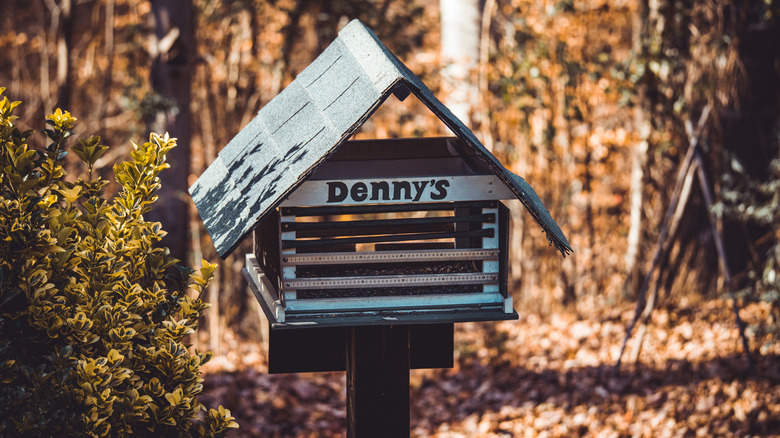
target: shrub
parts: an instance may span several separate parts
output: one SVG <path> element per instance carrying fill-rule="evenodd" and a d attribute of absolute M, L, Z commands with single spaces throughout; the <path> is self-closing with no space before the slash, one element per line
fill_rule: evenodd
<path fill-rule="evenodd" d="M 95 176 L 93 165 L 107 149 L 96 135 L 79 141 L 71 149 L 85 164 L 89 178 L 65 181 L 65 145 L 76 119 L 58 109 L 45 119 L 49 127 L 43 130 L 49 144 L 44 150 L 36 150 L 27 143 L 34 131 L 20 132 L 14 124 L 13 110 L 20 102 L 0 101 L 0 383 L 0 436 L 221 436 L 237 425 L 224 407 L 207 412 L 195 398 L 202 390 L 201 367 L 212 355 L 191 350 L 183 341 L 196 330 L 198 319 L 208 305 L 199 299 L 217 266 L 204 261 L 199 271 L 181 267 L 159 243 L 165 233 L 158 223 L 143 220 L 156 199 L 155 192 L 160 186 L 158 173 L 167 167 L 164 154 L 175 146 L 175 139 L 151 133 L 148 143 L 135 145 L 129 161 L 114 165 L 113 171 L 122 191 L 111 201 L 105 199 L 103 188 L 108 182 Z"/>

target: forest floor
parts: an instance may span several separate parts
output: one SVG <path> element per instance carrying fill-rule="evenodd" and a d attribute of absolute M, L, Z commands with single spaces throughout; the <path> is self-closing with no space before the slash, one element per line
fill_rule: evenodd
<path fill-rule="evenodd" d="M 681 308 L 655 310 L 637 363 L 625 363 L 636 337 L 629 342 L 623 367 L 617 375 L 613 370 L 628 321 L 633 316 L 633 305 L 624 305 L 582 317 L 572 313 L 559 313 L 546 316 L 523 314 L 519 321 L 455 324 L 455 364 L 452 369 L 414 370 L 411 375 L 411 436 L 416 437 L 542 437 L 575 436 L 621 437 L 780 436 L 780 346 L 751 335 L 751 346 L 757 366 L 751 370 L 741 348 L 729 301 L 715 300 Z M 240 426 L 230 437 L 344 437 L 345 419 L 345 373 L 315 373 L 268 375 L 262 344 L 234 341 L 228 351 L 205 365 L 204 393 L 198 398 L 209 408 L 220 404 L 231 410 Z M 740 314 L 748 324 L 766 320 L 768 309 L 761 305 L 749 305 Z"/>

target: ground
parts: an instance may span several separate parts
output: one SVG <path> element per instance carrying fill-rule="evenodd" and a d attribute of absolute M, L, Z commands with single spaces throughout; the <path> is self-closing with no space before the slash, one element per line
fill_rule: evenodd
<path fill-rule="evenodd" d="M 634 311 L 630 304 L 587 316 L 564 313 L 543 316 L 521 313 L 520 321 L 457 324 L 455 335 L 455 368 L 413 371 L 411 377 L 411 417 L 413 437 L 533 437 L 582 436 L 617 437 L 780 436 L 780 346 L 751 334 L 750 340 L 756 364 L 752 371 L 743 353 L 729 302 L 719 300 L 655 311 L 637 363 L 625 363 L 618 373 L 614 368 L 626 326 Z M 242 341 L 205 366 L 205 388 L 200 400 L 207 406 L 221 404 L 230 409 L 241 427 L 231 437 L 344 437 L 345 419 L 345 373 L 267 374 L 262 344 Z M 766 318 L 768 308 L 751 304 L 740 313 L 749 324 Z M 635 346 L 629 341 L 628 354 Z"/>

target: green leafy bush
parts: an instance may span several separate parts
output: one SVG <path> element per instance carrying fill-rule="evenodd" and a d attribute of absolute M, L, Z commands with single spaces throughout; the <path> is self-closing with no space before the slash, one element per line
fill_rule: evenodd
<path fill-rule="evenodd" d="M 111 201 L 105 199 L 103 189 L 108 182 L 94 176 L 93 165 L 107 149 L 96 135 L 79 141 L 71 149 L 85 163 L 90 178 L 67 182 L 64 168 L 65 146 L 76 119 L 59 109 L 45 119 L 49 127 L 42 131 L 51 143 L 43 150 L 35 150 L 27 143 L 34 131 L 20 132 L 14 125 L 14 109 L 19 103 L 2 98 L 0 112 L 0 436 L 221 436 L 237 425 L 224 407 L 208 412 L 195 398 L 203 390 L 199 367 L 211 358 L 210 353 L 193 352 L 183 341 L 197 328 L 197 321 L 208 305 L 199 299 L 217 266 L 205 262 L 199 271 L 181 267 L 159 243 L 165 233 L 158 223 L 143 220 L 156 198 L 155 192 L 160 186 L 158 173 L 168 167 L 164 155 L 175 146 L 175 139 L 151 133 L 149 141 L 134 148 L 129 161 L 115 165 L 113 170 L 122 191 Z"/>

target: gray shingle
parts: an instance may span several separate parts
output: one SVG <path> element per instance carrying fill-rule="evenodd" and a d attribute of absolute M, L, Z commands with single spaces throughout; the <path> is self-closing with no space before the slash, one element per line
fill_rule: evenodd
<path fill-rule="evenodd" d="M 308 88 L 321 76 L 341 57 L 349 53 L 343 43 L 340 39 L 337 39 L 332 43 L 308 66 L 297 76 L 296 80 L 300 82 L 302 86 Z"/>
<path fill-rule="evenodd" d="M 313 82 L 307 89 L 312 97 L 311 100 L 322 110 L 326 109 L 337 99 L 361 76 L 362 72 L 359 66 L 349 54 L 347 53 L 336 61 L 327 71 Z"/>
<path fill-rule="evenodd" d="M 244 148 L 256 143 L 256 137 L 259 136 L 264 127 L 261 117 L 257 116 L 232 139 L 219 153 L 219 155 L 226 164 L 230 163 L 238 156 L 242 154 Z"/>
<path fill-rule="evenodd" d="M 233 240 L 242 237 L 237 234 L 237 227 L 240 226 L 240 218 L 238 214 L 239 206 L 245 202 L 240 191 L 236 190 L 230 190 L 220 194 L 218 202 L 209 207 L 198 207 L 204 223 L 220 256 L 225 257 L 238 241 Z M 209 213 L 204 216 L 204 210 Z"/>
<path fill-rule="evenodd" d="M 309 154 L 314 152 L 302 147 L 329 124 L 323 116 L 322 111 L 307 99 L 305 104 L 297 111 L 282 125 L 272 133 L 272 137 L 282 152 L 285 160 L 302 160 L 304 155 Z"/>
<path fill-rule="evenodd" d="M 235 228 L 242 231 L 241 235 L 251 230 L 254 226 L 271 206 L 291 188 L 296 181 L 295 174 L 289 171 L 289 167 L 282 161 L 272 161 L 262 174 L 262 184 L 257 184 L 258 181 L 250 181 L 244 188 L 242 194 L 247 202 L 243 205 L 239 216 L 245 222 Z"/>
<path fill-rule="evenodd" d="M 355 123 L 365 120 L 373 111 L 374 106 L 381 101 L 382 96 L 367 79 L 363 74 L 354 80 L 324 111 L 325 114 L 333 125 L 336 130 L 343 133 L 353 129 Z"/>
<path fill-rule="evenodd" d="M 270 134 L 267 130 L 263 130 L 253 138 L 253 143 L 249 144 L 235 160 L 227 166 L 227 170 L 239 191 L 242 190 L 248 180 L 256 177 L 260 170 L 275 160 L 283 161 L 281 151 L 276 146 Z"/>
<path fill-rule="evenodd" d="M 213 225 L 217 236 L 209 229 L 210 235 L 219 254 L 223 257 L 230 253 L 241 240 L 253 229 L 263 216 L 277 201 L 280 194 L 295 181 L 286 180 L 285 176 L 290 176 L 287 167 L 280 157 L 267 157 L 268 161 L 262 166 L 257 167 L 252 177 L 242 181 L 235 188 L 225 195 L 224 207 L 225 211 L 218 222 Z"/>
<path fill-rule="evenodd" d="M 289 172 L 300 180 L 309 175 L 316 167 L 319 162 L 334 149 L 336 145 L 340 144 L 340 133 L 337 133 L 329 124 L 323 126 L 322 129 L 313 135 L 300 147 L 300 151 L 290 155 L 287 161 L 289 165 Z"/>
<path fill-rule="evenodd" d="M 296 79 L 286 88 L 259 111 L 258 116 L 262 119 L 270 133 L 273 134 L 300 110 L 309 103 L 309 94 L 301 85 L 300 81 Z"/>

